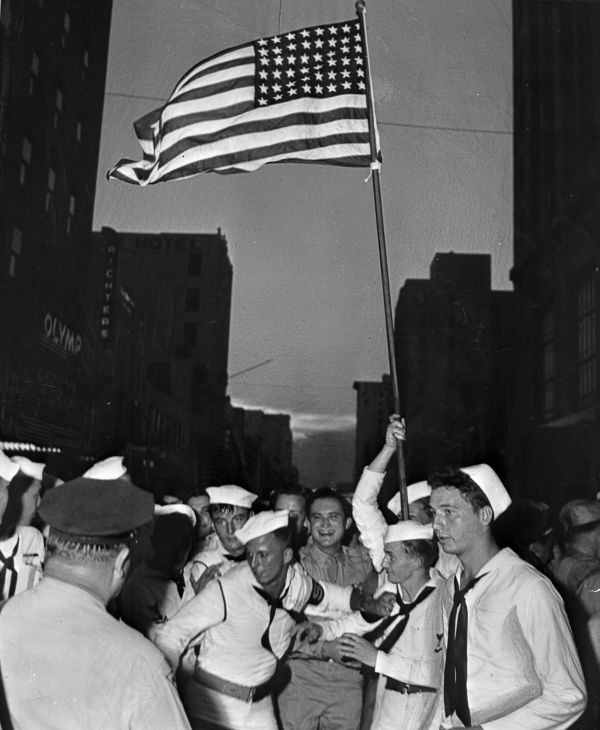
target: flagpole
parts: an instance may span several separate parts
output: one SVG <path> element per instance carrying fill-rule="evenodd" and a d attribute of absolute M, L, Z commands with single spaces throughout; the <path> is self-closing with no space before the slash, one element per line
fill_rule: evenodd
<path fill-rule="evenodd" d="M 395 354 L 393 321 L 386 244 L 385 238 L 380 180 L 380 164 L 378 157 L 373 93 L 368 50 L 365 15 L 366 15 L 366 5 L 365 0 L 357 0 L 355 6 L 360 25 L 364 51 L 367 98 L 371 162 L 371 173 L 373 188 L 383 295 L 390 374 L 393 391 L 395 413 L 401 414 L 396 358 Z M 409 520 L 409 514 L 403 441 L 397 438 L 397 454 L 399 481 L 400 509 L 399 517 L 404 520 Z"/>

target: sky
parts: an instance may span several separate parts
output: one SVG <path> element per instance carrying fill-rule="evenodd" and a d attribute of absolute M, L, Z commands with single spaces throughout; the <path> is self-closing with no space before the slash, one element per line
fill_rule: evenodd
<path fill-rule="evenodd" d="M 372 189 L 366 169 L 316 165 L 278 164 L 244 175 L 207 174 L 143 188 L 105 179 L 105 172 L 122 157 L 138 159 L 141 153 L 133 131 L 133 122 L 166 100 L 179 78 L 194 64 L 218 51 L 263 37 L 308 26 L 355 19 L 354 2 L 334 0 L 114 0 L 94 224 L 96 230 L 107 225 L 118 231 L 210 233 L 222 228 L 234 269 L 229 372 L 234 373 L 271 359 L 269 363 L 230 380 L 229 393 L 235 405 L 291 414 L 300 479 L 312 487 L 350 480 L 354 466 L 355 380 L 378 380 L 389 371 Z M 392 302 L 407 278 L 427 278 L 434 254 L 439 251 L 490 253 L 494 289 L 510 289 L 509 271 L 512 264 L 512 134 L 511 0 L 372 0 L 367 3 L 367 31 L 383 162 L 381 180 Z"/>

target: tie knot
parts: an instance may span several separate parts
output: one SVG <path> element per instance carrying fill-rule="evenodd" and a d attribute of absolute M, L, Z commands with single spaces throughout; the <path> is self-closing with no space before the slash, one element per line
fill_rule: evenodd
<path fill-rule="evenodd" d="M 463 602 L 465 596 L 476 584 L 485 574 L 484 575 L 478 576 L 472 579 L 467 583 L 465 587 L 461 589 L 459 585 L 457 577 L 455 575 L 454 581 L 454 585 L 455 589 L 453 602 L 455 604 Z"/>

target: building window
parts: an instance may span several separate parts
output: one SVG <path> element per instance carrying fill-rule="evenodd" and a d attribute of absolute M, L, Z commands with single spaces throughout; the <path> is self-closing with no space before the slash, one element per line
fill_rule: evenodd
<path fill-rule="evenodd" d="M 202 275 L 202 254 L 190 254 L 188 262 L 188 276 L 193 277 L 197 277 Z"/>
<path fill-rule="evenodd" d="M 29 90 L 29 94 L 32 96 L 35 90 L 36 82 L 39 76 L 39 56 L 34 52 L 32 56 L 32 60 L 30 69 Z"/>
<path fill-rule="evenodd" d="M 48 173 L 47 184 L 47 188 L 45 202 L 45 211 L 49 212 L 55 188 L 56 178 L 55 172 L 51 167 Z"/>
<path fill-rule="evenodd" d="M 185 297 L 185 312 L 199 312 L 199 289 L 187 289 Z"/>
<path fill-rule="evenodd" d="M 71 232 L 73 221 L 75 214 L 76 203 L 76 199 L 74 195 L 70 195 L 69 200 L 69 205 L 67 221 L 66 230 L 68 235 Z"/>
<path fill-rule="evenodd" d="M 543 414 L 544 418 L 548 419 L 554 416 L 556 412 L 556 322 L 554 309 L 549 309 L 543 314 L 542 323 L 542 394 Z"/>
<path fill-rule="evenodd" d="M 183 344 L 186 346 L 195 346 L 197 341 L 197 327 L 195 323 L 184 323 L 183 328 Z"/>
<path fill-rule="evenodd" d="M 59 89 L 57 89 L 55 101 L 55 110 L 53 124 L 54 128 L 57 129 L 59 116 L 63 108 L 63 92 Z"/>
<path fill-rule="evenodd" d="M 594 401 L 597 389 L 597 343 L 596 282 L 593 274 L 588 274 L 579 284 L 577 292 L 577 357 L 578 387 L 577 394 L 579 407 L 584 407 L 589 405 Z"/>
<path fill-rule="evenodd" d="M 25 182 L 27 174 L 31 161 L 31 157 L 32 147 L 30 141 L 26 136 L 23 141 L 21 157 L 21 162 L 20 166 L 19 179 L 20 184 L 23 185 Z"/>
<path fill-rule="evenodd" d="M 12 237 L 10 261 L 9 262 L 9 277 L 15 277 L 17 259 L 21 255 L 22 247 L 22 232 L 18 229 L 14 227 Z"/>

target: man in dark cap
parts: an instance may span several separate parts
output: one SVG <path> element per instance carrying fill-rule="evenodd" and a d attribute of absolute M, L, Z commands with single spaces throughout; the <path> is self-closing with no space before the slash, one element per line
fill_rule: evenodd
<path fill-rule="evenodd" d="M 129 544 L 137 529 L 152 520 L 154 512 L 153 497 L 124 480 L 103 480 L 80 478 L 49 491 L 43 498 L 39 508 L 40 516 L 50 527 L 44 578 L 37 586 L 9 600 L 0 614 L 0 659 L 5 695 L 14 728 L 57 730 L 163 729 L 186 730 L 189 726 L 170 676 L 169 668 L 159 651 L 136 631 L 112 618 L 106 611 L 106 604 L 119 593 L 129 569 Z"/>

